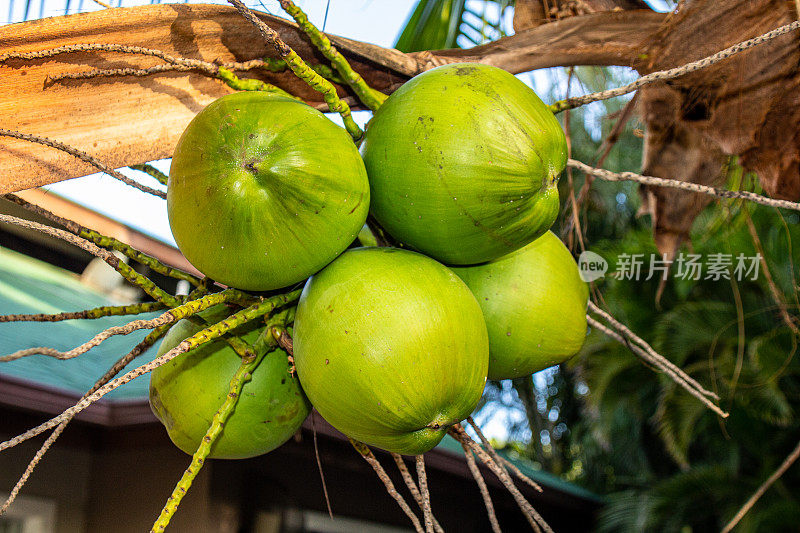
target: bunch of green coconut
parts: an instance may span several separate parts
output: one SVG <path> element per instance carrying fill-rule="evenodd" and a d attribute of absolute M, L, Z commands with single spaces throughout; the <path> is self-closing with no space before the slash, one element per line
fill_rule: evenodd
<path fill-rule="evenodd" d="M 433 69 L 410 80 L 386 100 L 369 123 L 359 150 L 345 131 L 316 110 L 299 101 L 254 91 L 221 97 L 198 114 L 181 137 L 173 159 L 167 197 L 170 226 L 180 250 L 196 268 L 219 283 L 247 291 L 274 291 L 305 282 L 292 327 L 295 374 L 282 350 L 268 354 L 255 370 L 210 457 L 243 458 L 267 453 L 295 434 L 313 406 L 328 422 L 350 438 L 399 454 L 420 454 L 437 445 L 450 427 L 472 414 L 488 379 L 519 378 L 566 360 L 579 351 L 585 336 L 588 292 L 571 253 L 550 230 L 559 210 L 557 179 L 566 162 L 566 139 L 555 117 L 530 88 L 504 70 L 475 64 L 454 64 Z M 176 446 L 193 454 L 228 392 L 230 380 L 242 359 L 220 339 L 190 351 L 152 372 L 150 402 Z M 358 238 L 369 212 L 398 247 L 360 247 Z M 159 349 L 162 354 L 204 326 L 185 319 L 172 328 Z M 234 331 L 246 341 L 253 342 L 265 326 L 263 321 Z M 200 314 L 210 324 L 223 319 L 232 312 L 222 305 Z"/>

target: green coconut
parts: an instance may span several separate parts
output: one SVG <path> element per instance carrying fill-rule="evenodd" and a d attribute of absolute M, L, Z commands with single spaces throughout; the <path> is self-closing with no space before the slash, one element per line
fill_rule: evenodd
<path fill-rule="evenodd" d="M 588 299 L 588 286 L 580 277 L 578 267 L 570 252 L 554 234 L 549 232 L 520 250 L 485 264 L 467 267 L 454 267 L 453 271 L 469 286 L 483 310 L 489 336 L 490 356 L 488 375 L 489 379 L 505 379 L 521 377 L 568 360 L 581 349 L 587 332 L 586 310 Z"/>
<path fill-rule="evenodd" d="M 375 114 L 368 126 L 361 149 L 371 185 L 371 211 L 380 224 L 393 236 L 405 244 L 447 264 L 473 264 L 492 260 L 522 247 L 543 234 L 553 224 L 559 209 L 557 180 L 566 163 L 566 142 L 564 134 L 554 115 L 529 87 L 507 72 L 494 67 L 477 64 L 452 64 L 433 69 L 415 77 L 391 95 Z"/>
<path fill-rule="evenodd" d="M 211 425 L 213 416 L 223 404 L 229 392 L 231 379 L 241 364 L 241 358 L 224 340 L 217 340 L 203 345 L 177 357 L 152 371 L 150 381 L 150 402 L 152 410 L 165 427 L 172 442 L 185 453 L 193 454 Z M 297 378 L 289 373 L 289 365 L 286 353 L 279 349 L 264 356 L 243 388 L 234 410 L 225 424 L 222 432 L 213 445 L 209 458 L 238 459 L 257 456 L 275 449 L 295 434 L 311 409 Z M 164 338 L 157 353 L 162 355 L 179 344 L 183 340 L 203 329 L 201 325 L 185 319 L 175 324 Z M 264 328 L 247 325 L 233 331 L 245 341 L 252 344 Z M 199 315 L 213 324 L 229 315 L 224 306 L 217 306 Z"/>
<path fill-rule="evenodd" d="M 243 289 L 263 291 L 284 287 L 303 280 L 324 266 L 344 250 L 357 236 L 368 214 L 369 187 L 363 163 L 353 142 L 346 132 L 318 111 L 299 101 L 260 92 L 241 92 L 222 97 L 208 106 L 192 120 L 176 146 L 168 184 L 167 203 L 170 226 L 179 249 L 198 270 L 223 284 Z"/>
<path fill-rule="evenodd" d="M 470 415 L 480 399 L 485 383 L 488 361 L 488 339 L 480 307 L 466 285 L 446 267 L 420 254 L 392 248 L 361 248 L 347 251 L 307 282 L 298 304 L 294 329 L 294 354 L 296 368 L 306 394 L 323 417 L 347 436 L 392 452 L 413 455 L 428 451 L 441 440 L 449 427 Z"/>

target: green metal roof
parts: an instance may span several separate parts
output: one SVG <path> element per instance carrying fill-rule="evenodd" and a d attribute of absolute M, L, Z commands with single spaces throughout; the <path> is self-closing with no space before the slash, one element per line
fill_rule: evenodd
<path fill-rule="evenodd" d="M 116 305 L 109 298 L 82 283 L 77 275 L 54 266 L 4 248 L 0 247 L 0 314 L 56 313 L 82 310 L 105 305 Z M 70 360 L 61 361 L 47 356 L 36 355 L 10 362 L 0 363 L 0 374 L 27 380 L 73 393 L 83 394 L 121 357 L 145 337 L 150 330 L 141 330 L 128 335 L 112 337 L 88 352 Z M 107 317 L 95 320 L 72 320 L 52 323 L 34 322 L 16 322 L 0 323 L 0 356 L 22 349 L 43 346 L 51 347 L 63 351 L 71 349 L 87 341 L 106 328 L 127 323 L 134 317 Z M 107 397 L 120 400 L 145 399 L 148 394 L 148 378 L 144 375 L 110 393 Z M 151 348 L 129 365 L 128 370 L 155 358 L 156 350 Z M 147 313 L 135 317 L 147 319 L 155 317 L 159 313 Z"/>

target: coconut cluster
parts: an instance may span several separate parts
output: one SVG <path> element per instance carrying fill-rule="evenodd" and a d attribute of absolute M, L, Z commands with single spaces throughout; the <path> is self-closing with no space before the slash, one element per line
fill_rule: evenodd
<path fill-rule="evenodd" d="M 295 433 L 313 405 L 326 420 L 349 437 L 400 454 L 420 454 L 436 446 L 450 427 L 473 413 L 488 379 L 518 378 L 564 361 L 579 351 L 585 337 L 588 290 L 569 251 L 549 229 L 559 212 L 557 181 L 566 161 L 566 138 L 554 116 L 533 91 L 509 73 L 486 65 L 454 64 L 433 69 L 410 80 L 385 101 L 368 125 L 359 153 L 344 130 L 302 102 L 260 93 L 239 93 L 223 97 L 198 114 L 181 137 L 174 156 L 167 194 L 170 225 L 181 252 L 203 273 L 225 285 L 258 292 L 279 289 L 307 280 L 297 305 L 292 333 L 296 374 L 288 372 L 285 353 L 273 352 L 258 367 L 212 451 L 211 457 L 247 457 L 269 452 Z M 152 373 L 150 402 L 174 443 L 190 454 L 196 449 L 227 392 L 227 383 L 241 360 L 220 340 L 189 352 Z M 369 212 L 398 247 L 353 247 Z M 202 327 L 183 321 L 174 327 L 160 348 L 163 353 Z M 243 336 L 260 334 L 253 325 Z"/>

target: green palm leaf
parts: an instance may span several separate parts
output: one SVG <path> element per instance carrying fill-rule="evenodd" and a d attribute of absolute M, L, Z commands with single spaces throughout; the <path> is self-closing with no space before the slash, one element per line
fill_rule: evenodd
<path fill-rule="evenodd" d="M 464 0 L 420 0 L 402 31 L 395 44 L 395 48 L 404 52 L 453 48 L 460 47 L 458 41 L 460 37 L 475 45 L 485 42 L 504 35 L 502 28 L 503 14 L 511 2 L 507 0 L 487 1 L 483 3 L 483 9 L 480 13 L 470 8 Z M 500 16 L 490 18 L 487 13 L 490 4 L 498 5 Z"/>

